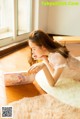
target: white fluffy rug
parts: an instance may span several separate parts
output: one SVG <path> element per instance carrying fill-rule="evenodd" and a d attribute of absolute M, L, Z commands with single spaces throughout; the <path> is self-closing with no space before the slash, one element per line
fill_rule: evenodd
<path fill-rule="evenodd" d="M 71 79 L 67 78 L 68 79 L 61 78 L 57 83 L 55 87 L 52 87 L 47 83 L 46 78 L 44 75 L 41 74 L 44 72 L 40 71 L 38 75 L 36 76 L 36 80 L 39 84 L 48 94 L 44 94 L 44 95 L 37 96 L 30 98 L 24 98 L 20 100 L 9 104 L 9 106 L 13 106 L 13 119 L 80 119 L 80 82 L 78 82 L 70 78 Z"/>
<path fill-rule="evenodd" d="M 8 105 L 14 106 L 13 107 L 13 119 L 80 119 L 80 109 L 73 107 L 69 105 L 63 103 L 54 98 L 48 94 L 44 94 L 44 95 L 37 96 L 30 98 L 24 98 L 18 101 L 14 102 Z"/>

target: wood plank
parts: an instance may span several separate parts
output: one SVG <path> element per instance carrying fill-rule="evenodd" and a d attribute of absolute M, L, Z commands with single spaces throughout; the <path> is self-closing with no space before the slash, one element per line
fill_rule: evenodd
<path fill-rule="evenodd" d="M 22 98 L 27 97 L 31 97 L 35 96 L 46 93 L 44 91 L 40 91 L 43 89 L 37 90 L 41 87 L 36 88 L 36 86 L 32 83 L 30 84 L 22 85 L 16 86 L 6 87 L 6 91 L 7 101 L 9 103 L 14 101 L 19 100 Z"/>
<path fill-rule="evenodd" d="M 6 72 L 11 72 L 20 71 L 27 70 L 30 66 L 29 62 L 28 62 L 31 56 L 30 48 L 28 47 L 26 47 L 13 53 L 3 58 L 1 58 L 0 62 L 1 66 L 0 69 Z M 31 97 L 35 96 L 46 93 L 41 89 L 37 83 L 32 83 L 30 84 L 22 85 L 18 86 L 14 86 L 6 87 L 6 94 L 7 102 L 9 103 L 20 99 L 26 97 Z"/>

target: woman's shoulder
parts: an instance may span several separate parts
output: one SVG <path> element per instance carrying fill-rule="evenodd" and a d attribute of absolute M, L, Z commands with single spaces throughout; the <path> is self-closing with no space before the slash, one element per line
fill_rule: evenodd
<path fill-rule="evenodd" d="M 50 59 L 55 60 L 53 59 L 58 60 L 63 60 L 67 59 L 63 57 L 60 53 L 56 52 L 55 53 L 51 53 L 48 55 L 48 59 Z"/>
<path fill-rule="evenodd" d="M 62 67 L 65 63 L 66 65 L 66 58 L 64 58 L 61 54 L 56 52 L 57 53 L 50 53 L 48 58 L 50 63 L 52 63 L 56 69 L 57 66 L 57 68 L 60 67 Z"/>
<path fill-rule="evenodd" d="M 60 53 L 56 52 L 54 53 L 49 53 L 48 57 L 51 58 L 63 58 L 63 57 Z"/>

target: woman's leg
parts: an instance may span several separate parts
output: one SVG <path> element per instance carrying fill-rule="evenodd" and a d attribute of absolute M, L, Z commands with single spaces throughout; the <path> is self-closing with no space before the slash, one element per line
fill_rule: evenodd
<path fill-rule="evenodd" d="M 4 77 L 5 83 L 6 86 L 17 85 L 25 84 L 32 83 L 35 79 L 35 77 L 36 73 L 42 69 L 44 65 L 43 63 L 38 63 L 33 65 L 26 71 L 12 72 L 8 73 L 4 73 Z"/>

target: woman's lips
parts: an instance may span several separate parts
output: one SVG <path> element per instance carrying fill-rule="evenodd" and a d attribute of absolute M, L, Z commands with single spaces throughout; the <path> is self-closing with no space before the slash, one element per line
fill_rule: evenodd
<path fill-rule="evenodd" d="M 34 57 L 37 57 L 37 55 L 34 55 Z"/>

